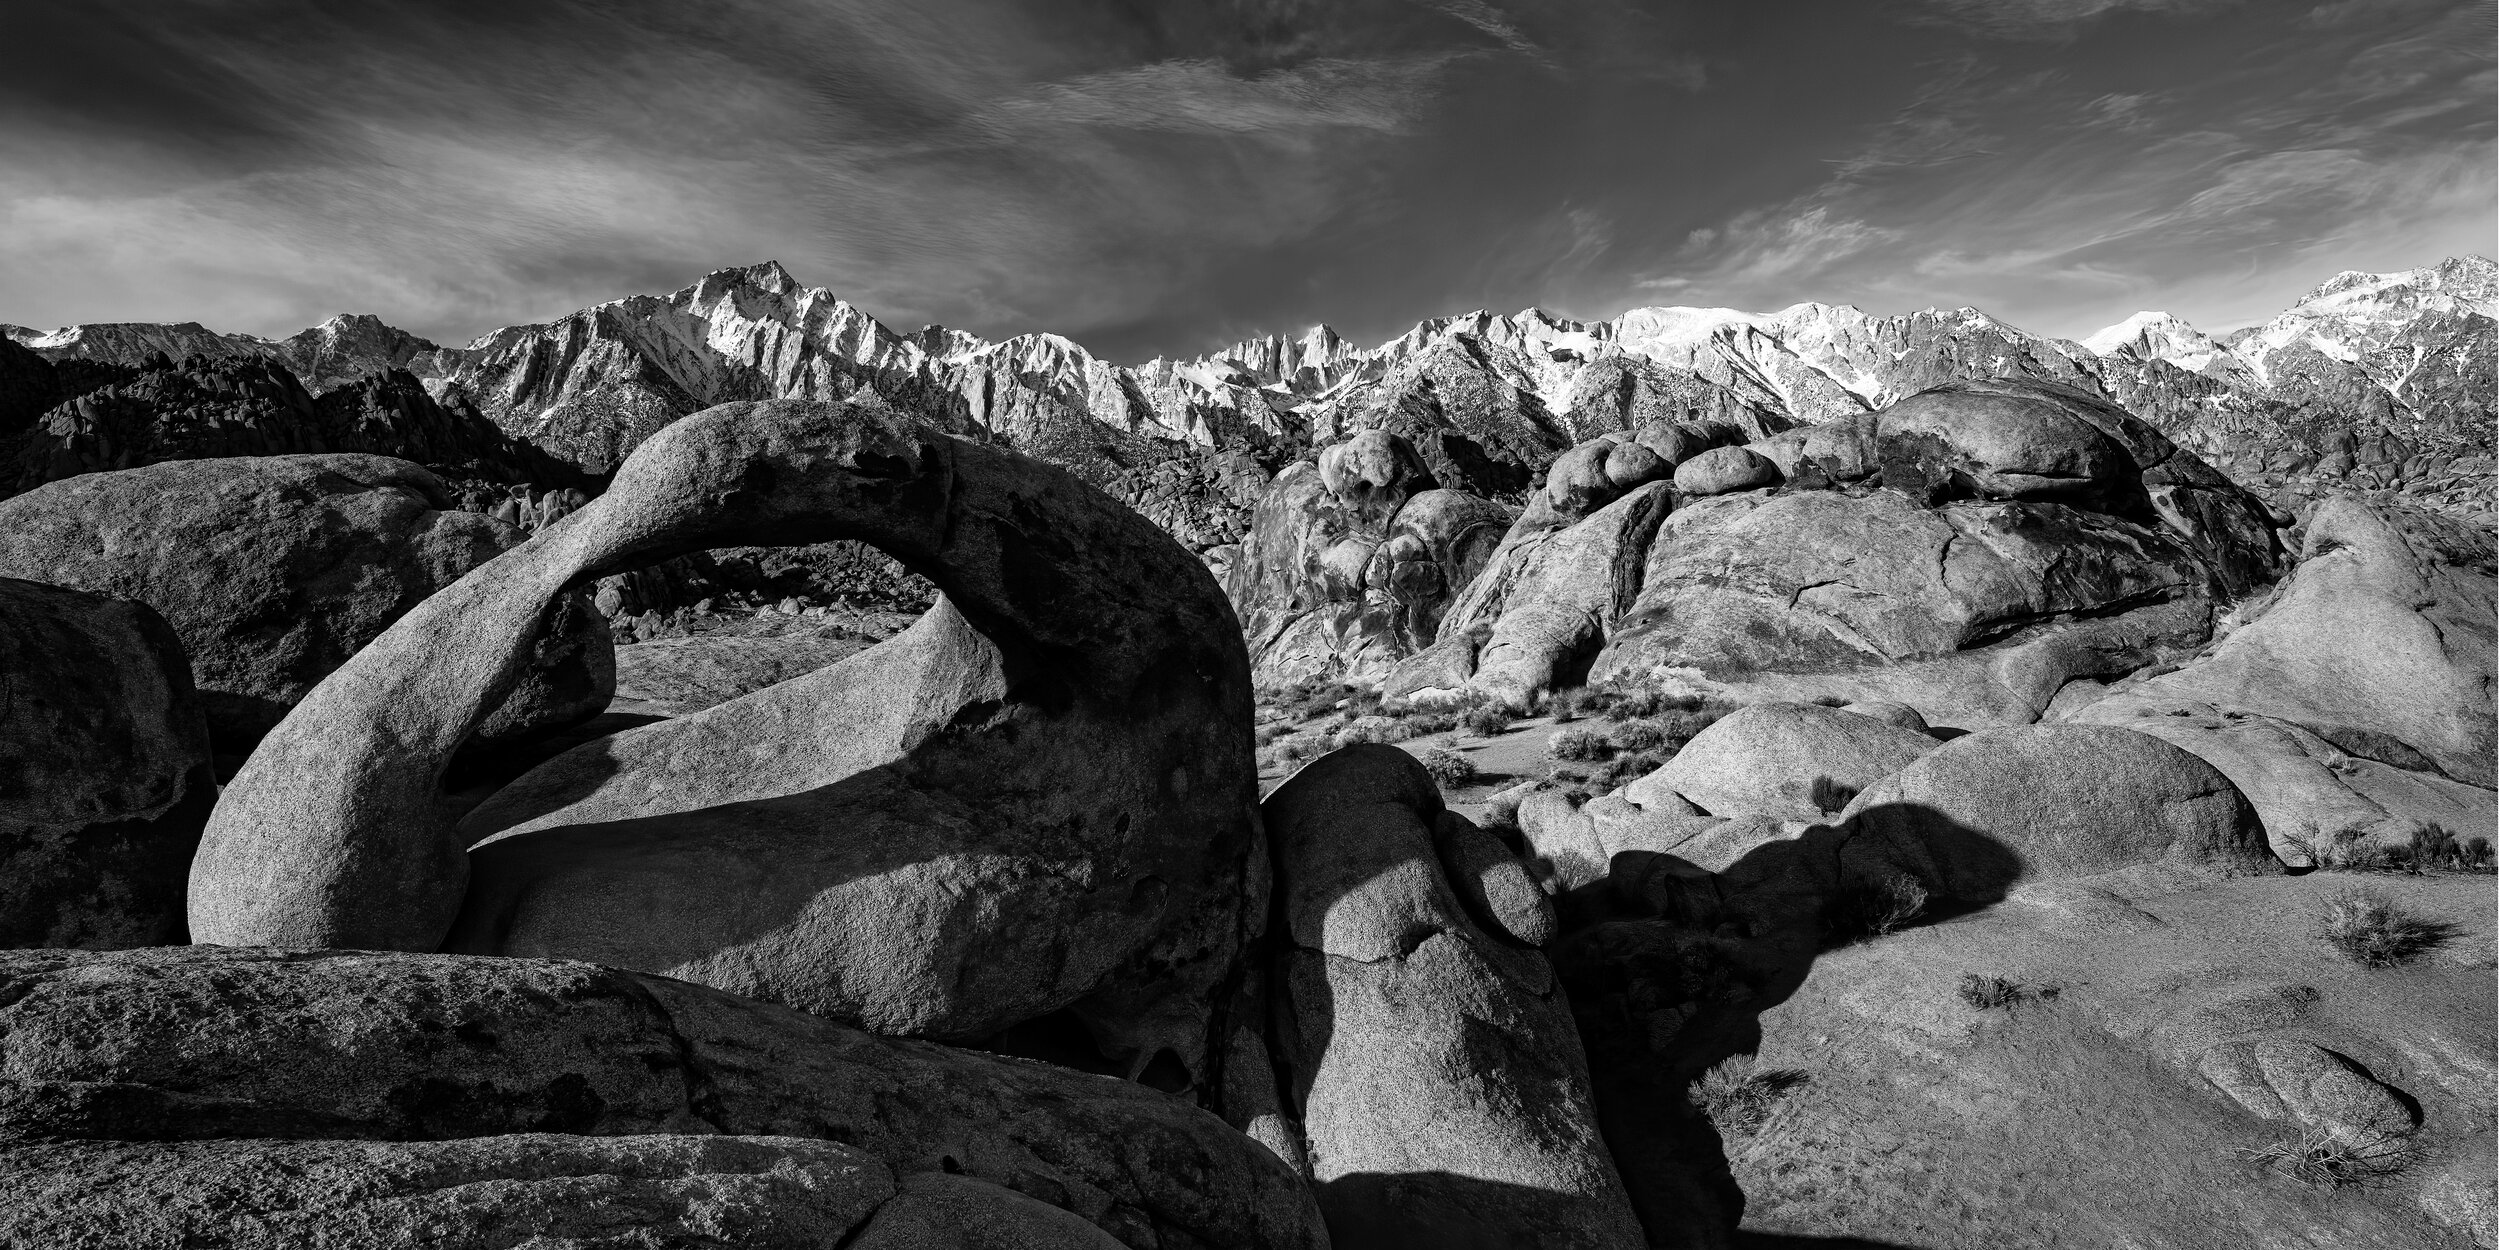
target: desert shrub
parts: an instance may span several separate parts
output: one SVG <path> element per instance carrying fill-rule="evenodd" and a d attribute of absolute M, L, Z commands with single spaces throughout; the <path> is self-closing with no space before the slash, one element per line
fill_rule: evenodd
<path fill-rule="evenodd" d="M 2463 856 L 2468 867 L 2482 867 L 2493 864 L 2493 842 L 2489 837 L 2475 836 L 2465 842 L 2463 848 Z"/>
<path fill-rule="evenodd" d="M 1823 903 L 1819 914 L 1826 937 L 1834 945 L 1848 945 L 1885 936 L 1920 918 L 1929 900 L 1929 892 L 1916 878 L 1904 873 L 1889 873 L 1877 876 L 1846 879 Z"/>
<path fill-rule="evenodd" d="M 1858 796 L 1857 788 L 1838 783 L 1828 776 L 1817 776 L 1810 785 L 1808 799 L 1820 811 L 1827 813 L 1839 812 Z"/>
<path fill-rule="evenodd" d="M 1608 739 L 1615 748 L 1622 751 L 1641 751 L 1657 749 L 1666 743 L 1666 734 L 1661 727 L 1651 721 L 1635 720 L 1618 725 L 1608 733 Z"/>
<path fill-rule="evenodd" d="M 1623 695 L 1616 691 L 1603 688 L 1587 688 L 1575 692 L 1569 696 L 1568 705 L 1571 711 L 1580 716 L 1599 718 L 1615 715 Z"/>
<path fill-rule="evenodd" d="M 1459 718 L 1459 724 L 1471 734 L 1478 737 L 1492 737 L 1508 731 L 1513 719 L 1507 711 L 1497 706 L 1487 703 L 1468 708 Z"/>
<path fill-rule="evenodd" d="M 1412 727 L 1404 721 L 1376 716 L 1366 716 L 1353 722 L 1335 735 L 1335 746 L 1342 747 L 1366 743 L 1393 743 L 1403 741 L 1415 735 Z"/>
<path fill-rule="evenodd" d="M 2406 913 L 2378 893 L 2352 888 L 2331 899 L 2320 925 L 2320 936 L 2345 956 L 2369 968 L 2386 968 L 2408 962 L 2450 938 L 2454 927 Z"/>
<path fill-rule="evenodd" d="M 1662 709 L 1652 718 L 1669 743 L 1678 748 L 1712 724 L 1734 710 L 1732 705 L 1711 701 L 1695 700 L 1692 706 L 1669 706 Z"/>
<path fill-rule="evenodd" d="M 1442 787 L 1459 787 L 1475 781 L 1480 775 L 1480 771 L 1472 760 L 1461 754 L 1445 749 L 1435 748 L 1423 752 L 1419 758 L 1422 765 Z"/>
<path fill-rule="evenodd" d="M 2035 986 L 2001 977 L 1970 973 L 1963 976 L 1957 988 L 1958 997 L 1975 1010 L 2004 1010 L 2010 1013 L 2026 1002 L 2055 999 L 2058 995 L 2058 988 L 2053 986 Z"/>
<path fill-rule="evenodd" d="M 1589 782 L 1601 791 L 1609 791 L 1630 783 L 1664 765 L 1669 758 L 1664 754 L 1646 751 L 1619 755 L 1594 768 L 1588 775 Z"/>
<path fill-rule="evenodd" d="M 1688 1087 L 1687 1099 L 1724 1136 L 1739 1136 L 1758 1131 L 1780 1099 L 1810 1079 L 1807 1073 L 1794 1069 L 1762 1069 L 1754 1056 L 1733 1056 L 1708 1070 Z"/>
<path fill-rule="evenodd" d="M 1256 730 L 1254 736 L 1256 745 L 1262 747 L 1268 746 L 1275 742 L 1284 732 L 1284 726 L 1273 724 L 1259 726 Z"/>
<path fill-rule="evenodd" d="M 1588 729 L 1570 729 L 1554 733 L 1548 740 L 1548 752 L 1557 759 L 1579 762 L 1603 760 L 1612 754 L 1614 749 L 1603 734 Z"/>
<path fill-rule="evenodd" d="M 2389 1134 L 2358 1139 L 2322 1129 L 2311 1129 L 2295 1139 L 2239 1151 L 2243 1158 L 2265 1165 L 2313 1187 L 2330 1189 L 2361 1184 L 2400 1173 L 2412 1162 L 2412 1149 L 2406 1138 Z"/>
<path fill-rule="evenodd" d="M 1278 756 L 1287 761 L 1296 762 L 1316 757 L 1327 752 L 1329 748 L 1326 738 L 1313 734 L 1302 734 L 1283 740 L 1277 747 Z"/>
<path fill-rule="evenodd" d="M 1446 711 L 1411 712 L 1405 722 L 1416 736 L 1454 731 L 1459 725 L 1459 715 Z"/>

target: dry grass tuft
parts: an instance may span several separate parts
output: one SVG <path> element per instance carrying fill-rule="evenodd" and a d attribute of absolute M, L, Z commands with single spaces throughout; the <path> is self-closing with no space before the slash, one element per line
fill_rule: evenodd
<path fill-rule="evenodd" d="M 1957 988 L 1958 997 L 1976 1011 L 2003 1010 L 2011 1014 L 2026 1002 L 2052 1000 L 2059 996 L 2059 988 L 2054 986 L 2036 986 L 2000 977 L 1971 973 L 1963 976 Z"/>
<path fill-rule="evenodd" d="M 2412 1163 L 2412 1149 L 2408 1139 L 2392 1135 L 2381 1135 L 2358 1140 L 2320 1128 L 2304 1132 L 2299 1138 L 2241 1150 L 2241 1157 L 2270 1167 L 2307 1185 L 2329 1189 L 2358 1185 L 2399 1174 Z"/>
<path fill-rule="evenodd" d="M 1459 726 L 1472 735 L 1481 738 L 1490 738 L 1508 731 L 1513 719 L 1506 710 L 1488 703 L 1469 708 L 1458 719 Z"/>
<path fill-rule="evenodd" d="M 2386 968 L 2406 963 L 2453 937 L 2454 926 L 2411 915 L 2373 891 L 2356 888 L 2344 891 L 2331 900 L 2320 924 L 2320 936 L 2343 955 L 2368 968 Z"/>
<path fill-rule="evenodd" d="M 1742 1136 L 1758 1130 L 1781 1099 L 1810 1080 L 1809 1073 L 1794 1069 L 1761 1069 L 1755 1056 L 1734 1056 L 1709 1069 L 1688 1088 L 1688 1100 L 1724 1136 Z"/>
<path fill-rule="evenodd" d="M 1834 945 L 1850 945 L 1889 935 L 1924 915 L 1930 894 L 1918 879 L 1903 873 L 1891 873 L 1876 877 L 1856 877 L 1843 882 L 1839 890 L 1824 900 L 1820 916 L 1827 939 Z"/>

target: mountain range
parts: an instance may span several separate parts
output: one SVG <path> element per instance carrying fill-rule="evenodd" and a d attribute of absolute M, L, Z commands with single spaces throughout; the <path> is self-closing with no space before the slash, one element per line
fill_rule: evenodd
<path fill-rule="evenodd" d="M 228 390 L 268 389 L 281 369 L 312 398 L 361 387 L 405 415 L 418 389 L 441 412 L 420 414 L 434 434 L 424 451 L 467 464 L 524 446 L 547 463 L 502 475 L 536 479 L 554 470 L 596 480 L 660 426 L 701 408 L 738 399 L 836 397 L 869 388 L 1069 466 L 1139 506 L 1201 550 L 1231 541 L 1268 474 L 1362 428 L 1388 428 L 1414 441 L 1440 478 L 1494 498 L 1518 497 L 1556 455 L 1587 437 L 1661 417 L 1731 422 L 1758 433 L 1883 407 L 1940 381 L 2025 376 L 2106 395 L 2245 483 L 2266 491 L 2400 490 L 2427 504 L 2488 518 L 2493 461 L 2495 264 L 2462 257 L 2402 273 L 2339 273 L 2272 320 L 2216 338 L 2169 314 L 2145 311 L 2078 342 L 2035 334 L 1970 308 L 1875 316 L 1850 306 L 1803 303 L 1769 314 L 1700 307 L 1637 308 L 1611 320 L 1572 321 L 1535 309 L 1430 319 L 1377 348 L 1358 348 L 1324 325 L 1297 337 L 1263 336 L 1196 358 L 1117 365 L 1054 333 L 990 341 L 937 325 L 904 335 L 772 262 L 717 271 L 676 292 L 613 300 L 550 322 L 497 329 L 462 347 L 442 347 L 366 316 L 340 316 L 282 340 L 213 332 L 197 324 L 87 324 L 48 331 L 0 325 L 14 351 L 0 358 L 0 435 L 17 440 L 18 490 L 57 473 L 157 459 L 124 427 L 99 459 L 99 417 L 77 415 L 80 399 L 170 368 L 226 377 Z M 331 450 L 393 450 L 384 431 Z"/>

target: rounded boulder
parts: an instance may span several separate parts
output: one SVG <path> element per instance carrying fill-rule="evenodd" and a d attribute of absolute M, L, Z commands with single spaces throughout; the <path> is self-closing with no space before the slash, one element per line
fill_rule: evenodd
<path fill-rule="evenodd" d="M 1675 490 L 1688 497 L 1720 495 L 1775 484 L 1780 476 L 1777 466 L 1751 449 L 1743 447 L 1718 447 L 1700 453 L 1676 467 L 1673 478 Z"/>
<path fill-rule="evenodd" d="M 1872 855 L 1919 876 L 1930 888 L 1964 901 L 1993 902 L 2019 881 L 2083 877 L 2151 864 L 2237 875 L 2280 871 L 2252 806 L 2224 775 L 2198 757 L 2150 735 L 2104 726 L 2034 725 L 1978 731 L 1941 745 L 1860 794 L 1842 815 L 1853 826 L 1852 856 Z"/>

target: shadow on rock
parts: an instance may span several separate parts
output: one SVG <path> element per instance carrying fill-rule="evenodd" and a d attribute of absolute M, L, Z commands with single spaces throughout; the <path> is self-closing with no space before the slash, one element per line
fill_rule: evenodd
<path fill-rule="evenodd" d="M 1670 852 L 1625 849 L 1612 856 L 1606 877 L 1577 885 L 1558 901 L 1570 927 L 1547 951 L 1569 999 L 1589 1064 L 1599 1124 L 1652 1246 L 1717 1248 L 1878 1243 L 1804 1238 L 1767 1240 L 1738 1231 L 1746 1198 L 1732 1176 L 1720 1130 L 1687 1091 L 1717 1064 L 1760 1049 L 1762 1014 L 1798 991 L 1820 953 L 1865 936 L 1846 921 L 1859 894 L 1892 890 L 1891 881 L 1915 881 L 1913 914 L 1894 916 L 1894 924 L 1930 923 L 1995 904 L 2024 874 L 2024 858 L 2004 842 L 1924 806 L 1897 803 L 1843 823 L 1798 826 L 1768 821 L 1720 825 L 1759 840 L 1731 856 L 1724 841 L 1689 858 Z M 1767 1097 L 1814 1097 L 1810 1079 L 1778 1081 Z"/>

